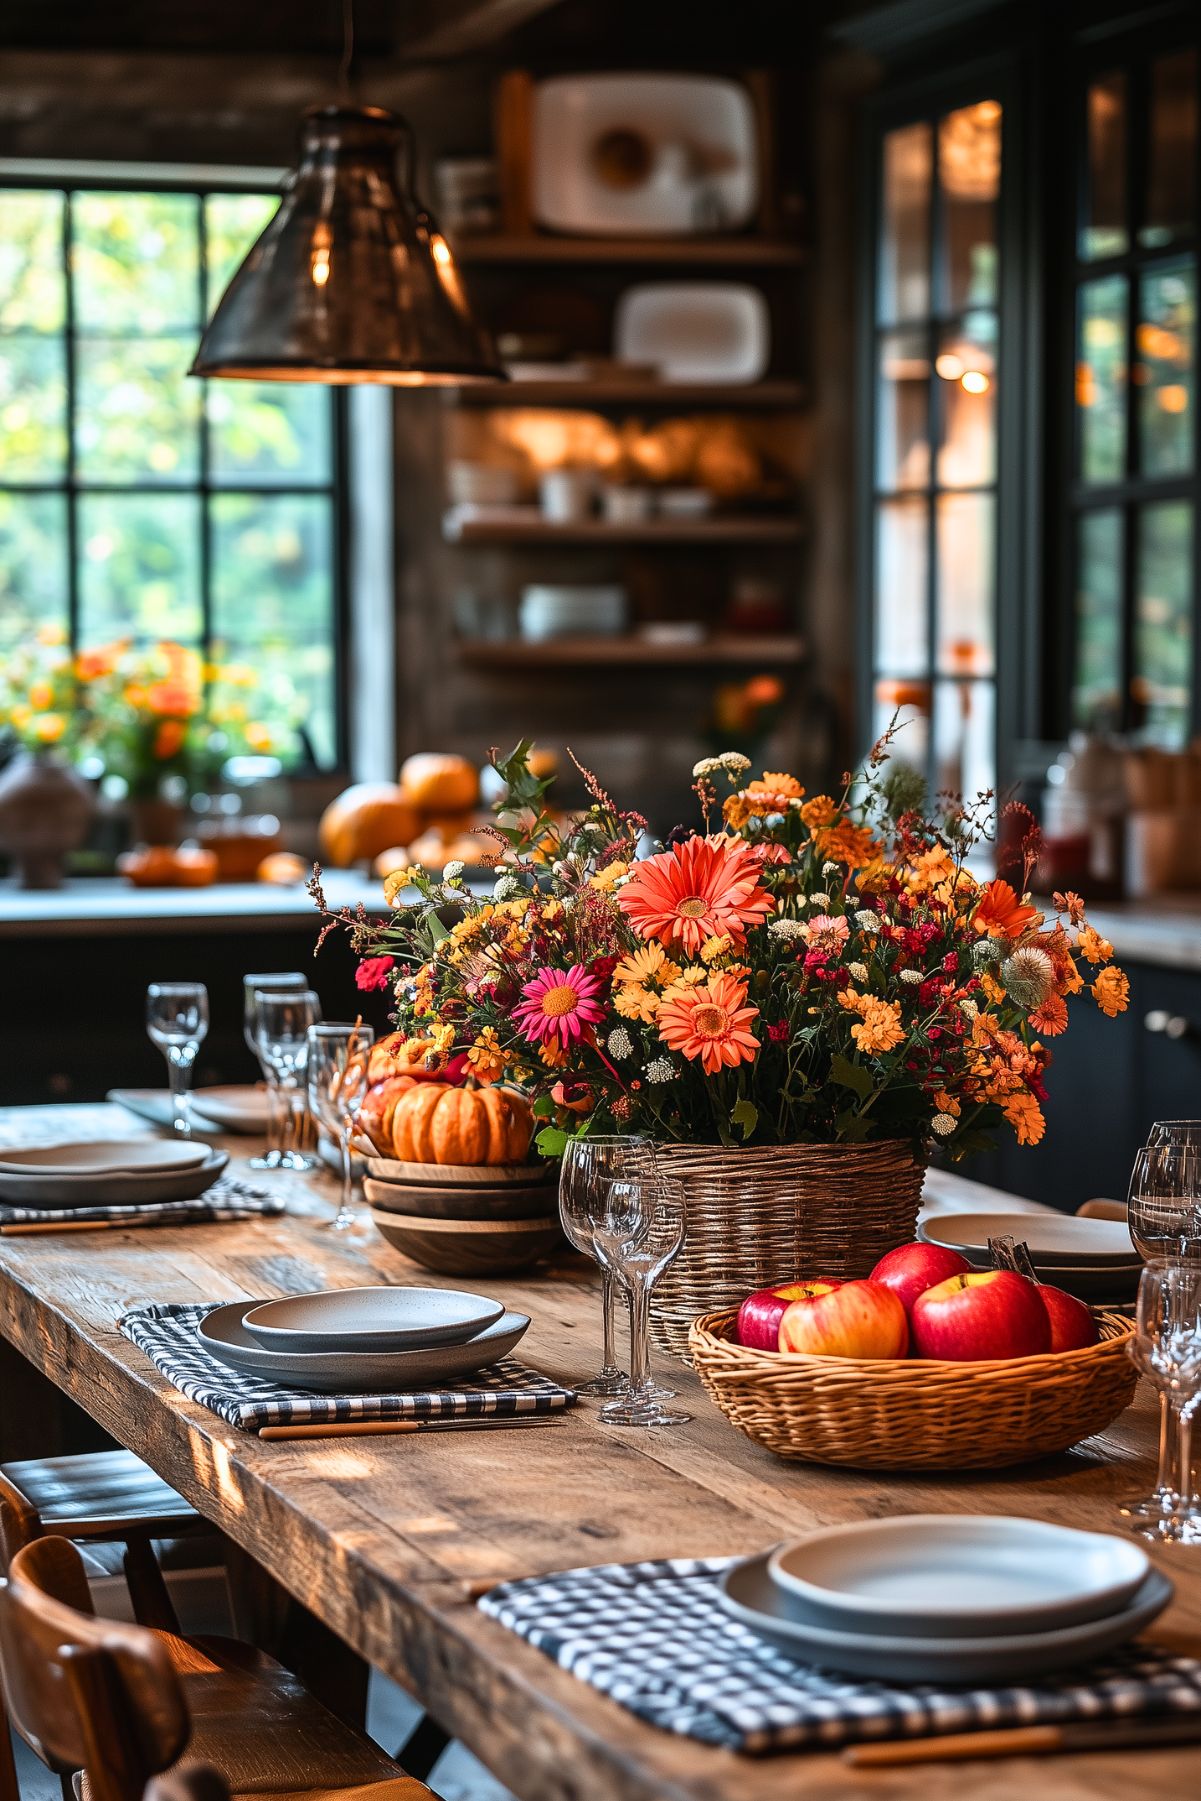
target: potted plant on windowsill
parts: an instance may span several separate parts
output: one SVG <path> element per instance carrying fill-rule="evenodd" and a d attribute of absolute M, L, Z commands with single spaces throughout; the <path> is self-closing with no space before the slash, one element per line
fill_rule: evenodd
<path fill-rule="evenodd" d="M 77 674 L 60 629 L 47 625 L 36 632 L 32 639 L 4 657 L 0 677 L 0 735 L 8 737 L 13 753 L 0 774 L 0 845 L 13 859 L 22 888 L 51 889 L 61 886 L 65 857 L 83 843 L 96 810 L 92 787 L 70 766 L 69 757 L 77 735 Z"/>
<path fill-rule="evenodd" d="M 989 1142 L 989 1128 L 1008 1126 L 1024 1144 L 1042 1137 L 1046 1040 L 1066 1029 L 1068 998 L 1086 989 L 1107 1015 L 1125 1008 L 1129 986 L 1074 895 L 1059 896 L 1051 925 L 1022 895 L 1037 845 L 1028 833 L 1015 883 L 972 875 L 966 858 L 991 825 L 991 796 L 925 818 L 919 779 L 903 768 L 888 769 L 890 733 L 839 796 L 808 796 L 793 776 L 772 773 L 748 782 L 749 760 L 735 753 L 706 759 L 693 770 L 703 829 L 639 856 L 645 821 L 617 807 L 587 773 L 592 805 L 583 817 L 558 825 L 544 807 L 546 785 L 528 774 L 525 744 L 497 767 L 508 787 L 497 816 L 498 877 L 490 899 L 472 897 L 455 862 L 438 877 L 416 867 L 389 876 L 384 893 L 396 910 L 385 927 L 345 914 L 364 964 L 359 985 L 391 989 L 401 1030 L 431 1039 L 430 1068 L 460 1053 L 476 1081 L 514 1081 L 534 1097 L 542 1153 L 557 1155 L 572 1134 L 617 1131 L 649 1135 L 686 1187 L 686 1243 L 656 1289 L 652 1320 L 661 1345 L 683 1355 L 692 1319 L 797 1274 L 861 1278 L 886 1250 L 913 1236 L 929 1148 L 937 1140 L 953 1158 Z"/>

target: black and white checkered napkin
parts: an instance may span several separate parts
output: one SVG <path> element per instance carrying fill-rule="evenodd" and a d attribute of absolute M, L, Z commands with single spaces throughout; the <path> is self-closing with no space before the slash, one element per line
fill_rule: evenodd
<path fill-rule="evenodd" d="M 0 1203 L 0 1225 L 124 1222 L 142 1226 L 234 1221 L 279 1214 L 286 1210 L 283 1198 L 262 1192 L 234 1178 L 223 1175 L 199 1196 L 185 1200 L 47 1208 L 28 1207 Z"/>
<path fill-rule="evenodd" d="M 366 1420 L 414 1420 L 491 1415 L 540 1414 L 558 1411 L 576 1403 L 576 1393 L 509 1356 L 471 1376 L 469 1384 L 426 1391 L 336 1396 L 284 1388 L 224 1364 L 208 1352 L 195 1329 L 211 1306 L 169 1304 L 139 1307 L 123 1315 L 118 1325 L 175 1387 L 237 1428 L 255 1432 L 268 1425 Z"/>
<path fill-rule="evenodd" d="M 1108 1655 L 1071 1679 L 1027 1686 L 956 1688 L 930 1684 L 899 1685 L 844 1676 L 803 1663 L 727 1614 L 720 1603 L 716 1579 L 735 1559 L 665 1560 L 587 1568 L 504 1583 L 482 1597 L 480 1607 L 551 1657 L 556 1663 L 654 1725 L 677 1734 L 751 1753 L 833 1746 L 857 1740 L 914 1737 L 1006 1726 L 1201 1711 L 1201 1662 L 1137 1646 Z"/>

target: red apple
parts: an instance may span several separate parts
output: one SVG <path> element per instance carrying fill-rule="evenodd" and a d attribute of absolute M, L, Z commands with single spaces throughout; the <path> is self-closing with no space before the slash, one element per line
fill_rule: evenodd
<path fill-rule="evenodd" d="M 828 1292 L 794 1300 L 784 1314 L 779 1326 L 779 1348 L 782 1352 L 870 1359 L 901 1359 L 908 1353 L 909 1331 L 904 1307 L 889 1287 L 866 1279 L 846 1282 Z"/>
<path fill-rule="evenodd" d="M 927 1289 L 956 1274 L 967 1273 L 972 1267 L 966 1259 L 952 1249 L 931 1243 L 913 1242 L 896 1248 L 885 1254 L 870 1273 L 870 1280 L 883 1283 L 895 1293 L 909 1314 L 917 1297 Z"/>
<path fill-rule="evenodd" d="M 1039 1284 L 1035 1291 L 1047 1314 L 1050 1328 L 1050 1351 L 1055 1352 L 1067 1351 L 1094 1345 L 1099 1341 L 1099 1332 L 1089 1308 L 1078 1298 L 1054 1286 Z"/>
<path fill-rule="evenodd" d="M 820 1280 L 799 1280 L 754 1292 L 745 1299 L 739 1310 L 736 1330 L 737 1342 L 743 1346 L 774 1351 L 779 1350 L 779 1324 L 791 1302 L 803 1297 L 830 1292 L 841 1284 Z"/>
<path fill-rule="evenodd" d="M 922 1293 L 913 1305 L 912 1324 L 915 1349 L 920 1357 L 956 1361 L 973 1361 L 1017 1358 L 1046 1352 L 1050 1346 L 1051 1332 L 1047 1309 L 1042 1305 L 1037 1285 L 1011 1270 L 994 1270 L 954 1275 Z"/>

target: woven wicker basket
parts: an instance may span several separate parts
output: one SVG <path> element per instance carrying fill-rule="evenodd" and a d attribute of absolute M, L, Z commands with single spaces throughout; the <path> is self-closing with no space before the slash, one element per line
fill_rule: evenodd
<path fill-rule="evenodd" d="M 1107 1427 L 1131 1401 L 1138 1373 L 1126 1353 L 1133 1328 L 1120 1314 L 1099 1315 L 1100 1344 L 1076 1351 L 1001 1361 L 962 1363 L 928 1360 L 873 1361 L 750 1350 L 735 1343 L 736 1309 L 696 1319 L 691 1336 L 692 1361 L 711 1399 L 737 1428 L 784 1459 L 862 1468 L 999 1468 L 1062 1451 Z"/>
<path fill-rule="evenodd" d="M 740 1304 L 749 1292 L 803 1275 L 849 1279 L 867 1276 L 883 1253 L 914 1238 L 926 1164 L 915 1160 L 908 1140 L 858 1145 L 810 1144 L 738 1149 L 673 1145 L 659 1147 L 659 1156 L 684 1188 L 686 1224 L 683 1248 L 657 1284 L 651 1299 L 651 1332 L 660 1348 L 689 1361 L 689 1328 L 698 1315 Z"/>

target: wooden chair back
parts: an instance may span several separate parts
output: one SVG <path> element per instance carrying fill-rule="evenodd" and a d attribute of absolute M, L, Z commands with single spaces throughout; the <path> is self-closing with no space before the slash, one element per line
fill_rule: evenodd
<path fill-rule="evenodd" d="M 46 1536 L 16 1552 L 0 1592 L 0 1660 L 9 1710 L 15 1726 L 43 1761 L 62 1775 L 86 1769 L 93 1801 L 139 1801 L 149 1780 L 175 1763 L 188 1739 L 190 1726 L 184 1695 L 165 1644 L 146 1628 L 95 1618 L 81 1558 L 72 1543 L 60 1537 Z"/>
<path fill-rule="evenodd" d="M 0 1471 L 0 1575 L 7 1575 L 9 1567 L 17 1552 L 43 1534 L 40 1517 L 23 1493 Z"/>

